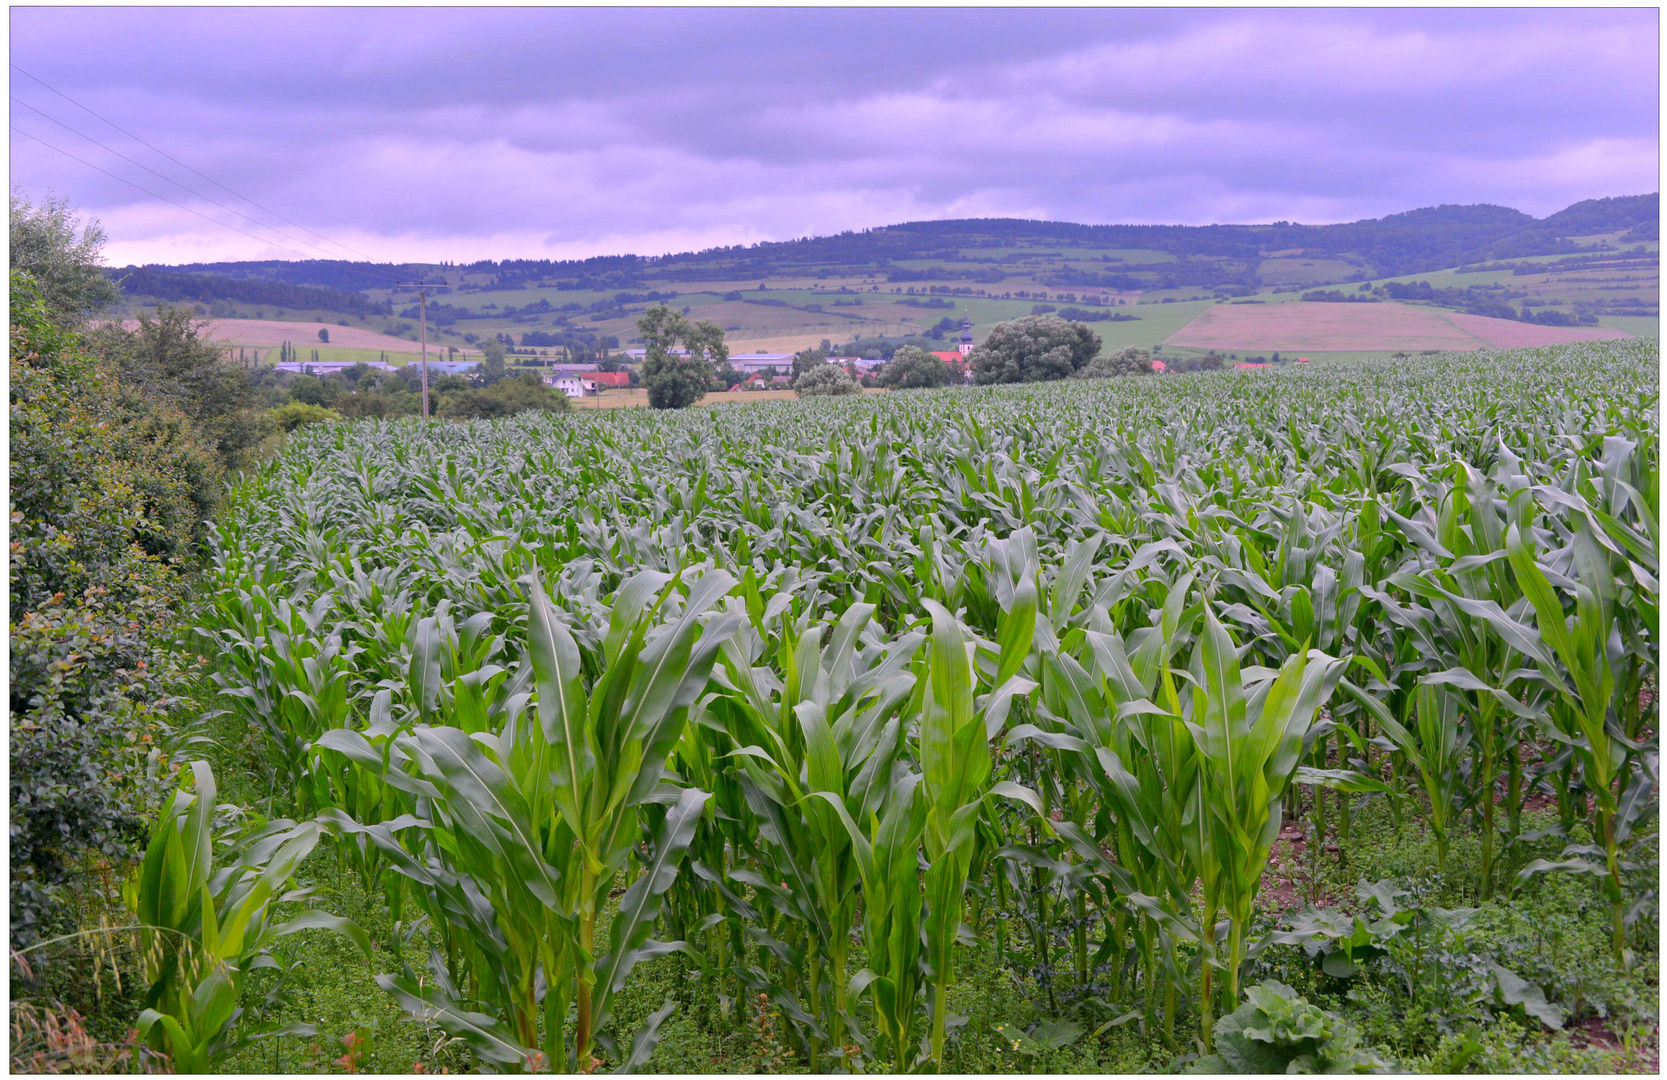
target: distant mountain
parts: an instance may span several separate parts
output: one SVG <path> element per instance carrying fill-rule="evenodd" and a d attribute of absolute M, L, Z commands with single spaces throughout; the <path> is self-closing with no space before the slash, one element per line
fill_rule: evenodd
<path fill-rule="evenodd" d="M 488 275 L 497 287 L 536 283 L 599 290 L 643 288 L 653 282 L 764 279 L 774 275 L 878 274 L 890 282 L 949 282 L 994 285 L 1019 274 L 1019 263 L 1040 257 L 1052 263 L 1044 284 L 1110 289 L 1256 286 L 1258 265 L 1272 252 L 1300 252 L 1303 258 L 1342 258 L 1360 265 L 1362 276 L 1385 277 L 1427 272 L 1465 263 L 1578 250 L 1568 237 L 1627 231 L 1629 242 L 1657 237 L 1658 193 L 1581 201 L 1543 219 L 1497 205 L 1443 205 L 1344 224 L 1306 225 L 1288 222 L 1254 225 L 1096 225 L 1017 219 L 964 219 L 914 222 L 826 236 L 651 257 L 620 255 L 578 260 L 490 260 L 442 269 L 451 277 Z M 317 287 L 346 292 L 375 289 L 410 275 L 443 272 L 437 265 L 357 263 L 335 260 L 194 264 L 172 268 L 192 275 Z M 1174 261 L 1132 263 L 1110 253 L 1132 250 L 1158 251 Z M 1106 252 L 1089 256 L 1045 252 L 1055 247 Z M 135 276 L 126 287 L 130 293 L 150 279 Z"/>

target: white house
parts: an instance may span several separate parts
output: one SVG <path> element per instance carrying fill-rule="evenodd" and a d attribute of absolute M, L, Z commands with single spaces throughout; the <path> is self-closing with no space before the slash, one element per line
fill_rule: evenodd
<path fill-rule="evenodd" d="M 563 374 L 546 380 L 548 384 L 561 391 L 569 398 L 578 398 L 583 397 L 588 393 L 594 393 L 594 383 L 576 374 Z"/>
<path fill-rule="evenodd" d="M 772 368 L 780 374 L 791 374 L 794 354 L 790 353 L 746 353 L 744 354 L 731 354 L 727 362 L 738 371 L 748 375 L 760 373 Z"/>
<path fill-rule="evenodd" d="M 290 362 L 286 361 L 275 364 L 276 371 L 283 372 L 308 374 L 320 376 L 339 373 L 362 363 L 367 367 L 384 370 L 393 370 L 393 365 L 379 361 L 300 361 Z"/>

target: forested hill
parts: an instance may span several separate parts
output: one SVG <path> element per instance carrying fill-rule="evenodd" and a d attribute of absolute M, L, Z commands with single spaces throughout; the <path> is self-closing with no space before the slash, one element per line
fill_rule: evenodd
<path fill-rule="evenodd" d="M 389 305 L 372 301 L 359 292 L 324 286 L 295 284 L 283 279 L 273 280 L 255 276 L 212 273 L 186 273 L 155 266 L 128 267 L 106 271 L 127 295 L 151 297 L 169 302 L 226 300 L 291 309 L 314 309 L 362 316 L 390 313 Z"/>
<path fill-rule="evenodd" d="M 1249 268 L 1273 252 L 1300 252 L 1304 257 L 1349 256 L 1368 264 L 1379 277 L 1425 272 L 1465 263 L 1576 250 L 1567 237 L 1621 232 L 1625 243 L 1658 238 L 1658 193 L 1582 201 L 1541 220 L 1505 206 L 1445 205 L 1344 224 L 1306 225 L 1290 222 L 1255 225 L 1094 225 L 1014 219 L 966 219 L 914 222 L 832 235 L 647 258 L 631 254 L 581 260 L 489 260 L 445 269 L 470 275 L 489 274 L 498 285 L 543 281 L 625 286 L 657 279 L 719 280 L 847 269 L 887 272 L 893 281 L 916 280 L 918 272 L 895 264 L 930 259 L 937 279 L 1000 282 L 1005 266 L 1049 247 L 1158 252 L 1183 260 L 1229 260 Z M 433 271 L 433 267 L 310 260 L 197 264 L 173 268 L 194 274 L 319 286 L 346 291 L 377 288 L 394 277 Z M 1109 256 L 1107 270 L 1137 269 Z"/>

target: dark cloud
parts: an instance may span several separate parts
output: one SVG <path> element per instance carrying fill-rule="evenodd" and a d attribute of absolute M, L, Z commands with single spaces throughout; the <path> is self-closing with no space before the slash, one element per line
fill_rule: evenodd
<path fill-rule="evenodd" d="M 1347 221 L 1442 202 L 1498 202 L 1542 215 L 1582 198 L 1656 189 L 1658 18 L 1654 10 L 651 9 L 12 9 L 12 62 L 211 176 L 308 227 L 384 257 L 459 258 L 647 252 L 813 234 L 928 217 L 1007 215 L 1094 222 Z M 139 193 L 13 134 L 13 184 L 61 193 L 105 220 L 116 260 L 283 255 Z M 13 71 L 12 94 L 206 194 L 230 200 Z M 14 125 L 205 213 L 250 227 L 15 105 Z"/>

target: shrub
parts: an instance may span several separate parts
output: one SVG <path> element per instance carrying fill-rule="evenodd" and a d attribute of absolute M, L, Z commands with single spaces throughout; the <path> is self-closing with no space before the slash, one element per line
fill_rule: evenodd
<path fill-rule="evenodd" d="M 448 419 L 481 419 L 532 411 L 561 412 L 572 407 L 565 394 L 544 384 L 537 374 L 527 373 L 504 378 L 484 389 L 465 390 L 446 394 L 440 403 L 439 414 Z"/>
<path fill-rule="evenodd" d="M 292 402 L 267 411 L 267 417 L 275 429 L 287 432 L 293 431 L 300 427 L 344 419 L 340 412 L 318 406 L 296 402 Z"/>
<path fill-rule="evenodd" d="M 841 366 L 825 363 L 807 371 L 794 382 L 793 387 L 802 397 L 831 396 L 842 396 L 860 393 L 860 388 Z"/>
<path fill-rule="evenodd" d="M 10 680 L 12 941 L 17 946 L 37 939 L 52 920 L 74 864 L 91 853 L 110 860 L 125 859 L 151 794 L 144 772 L 158 714 L 179 671 L 171 655 L 152 644 L 166 631 L 183 596 L 181 573 L 199 549 L 223 476 L 215 456 L 179 409 L 134 395 L 111 364 L 84 353 L 79 335 L 60 326 L 31 277 L 14 271 L 11 280 Z"/>
<path fill-rule="evenodd" d="M 1130 347 L 1096 357 L 1075 373 L 1073 377 L 1081 379 L 1114 377 L 1152 374 L 1154 370 L 1150 353 L 1137 347 Z"/>

